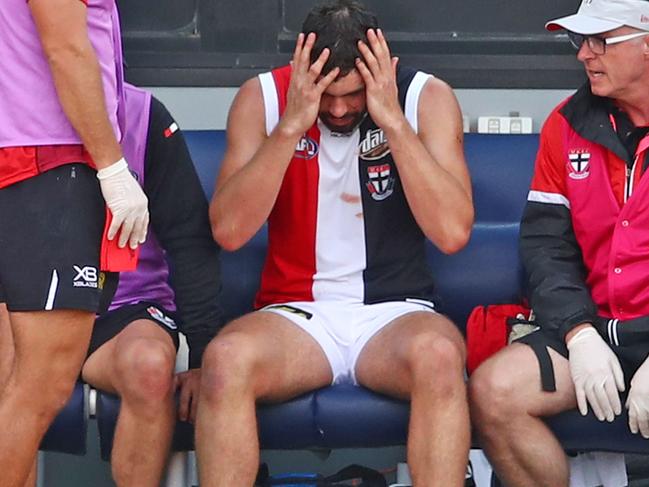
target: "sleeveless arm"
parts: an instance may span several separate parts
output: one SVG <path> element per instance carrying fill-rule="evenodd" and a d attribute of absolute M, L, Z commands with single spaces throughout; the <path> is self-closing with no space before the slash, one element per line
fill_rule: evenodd
<path fill-rule="evenodd" d="M 469 238 L 474 216 L 470 180 L 463 153 L 463 138 L 461 113 L 453 92 L 447 84 L 436 78 L 429 78 L 423 88 L 418 105 L 418 134 L 414 131 L 404 118 L 403 123 L 392 127 L 383 127 L 387 137 L 393 157 L 397 165 L 409 206 L 423 233 L 444 253 L 454 253 L 465 246 Z"/>
<path fill-rule="evenodd" d="M 283 178 L 301 135 L 284 132 L 281 124 L 277 125 L 270 136 L 266 136 L 264 106 L 260 84 L 258 78 L 253 78 L 242 86 L 234 101 L 229 114 L 227 128 L 227 147 L 210 207 L 210 217 L 214 239 L 226 250 L 236 250 L 247 242 L 262 226 L 270 214 L 282 184 Z"/>

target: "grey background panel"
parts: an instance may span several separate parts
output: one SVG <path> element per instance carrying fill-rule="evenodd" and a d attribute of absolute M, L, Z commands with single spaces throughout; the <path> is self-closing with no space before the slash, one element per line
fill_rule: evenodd
<path fill-rule="evenodd" d="M 582 71 L 564 33 L 547 33 L 543 27 L 546 20 L 571 12 L 578 3 L 561 0 L 519 0 L 515 2 L 500 0 L 367 0 L 367 5 L 376 12 L 388 38 L 393 52 L 401 57 L 402 61 L 439 74 L 456 88 L 570 88 L 583 79 Z M 130 68 L 127 75 L 134 84 L 157 86 L 237 86 L 249 76 L 287 62 L 305 14 L 316 2 L 309 0 L 160 0 L 118 0 L 122 16 L 125 52 Z"/>
<path fill-rule="evenodd" d="M 561 90 L 475 89 L 456 89 L 455 92 L 464 115 L 468 117 L 471 126 L 474 132 L 478 116 L 507 116 L 516 111 L 520 116 L 531 117 L 533 121 L 533 131 L 538 132 L 547 116 L 554 107 L 574 91 L 570 89 Z M 226 126 L 227 113 L 238 88 L 195 88 L 147 87 L 167 106 L 183 130 L 224 130 Z"/>
<path fill-rule="evenodd" d="M 524 0 L 515 1 L 507 0 L 437 0 L 433 1 L 411 0 L 364 0 L 364 4 L 378 16 L 380 24 L 388 31 L 417 33 L 426 32 L 446 32 L 471 33 L 488 37 L 495 33 L 510 33 L 526 35 L 545 35 L 542 20 L 570 13 L 573 6 L 564 0 L 547 0 L 543 2 Z M 298 31 L 306 14 L 311 8 L 312 3 L 304 0 L 281 0 L 282 25 L 288 31 Z"/>

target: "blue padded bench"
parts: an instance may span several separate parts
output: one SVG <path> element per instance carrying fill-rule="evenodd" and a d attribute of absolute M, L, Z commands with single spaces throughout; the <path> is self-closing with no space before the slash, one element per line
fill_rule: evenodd
<path fill-rule="evenodd" d="M 86 387 L 83 383 L 77 382 L 70 398 L 49 429 L 41 443 L 40 450 L 45 451 L 54 451 L 78 455 L 84 455 L 86 451 L 87 417 L 87 403 L 85 391 Z"/>
<path fill-rule="evenodd" d="M 428 256 L 437 279 L 439 308 L 463 328 L 472 307 L 481 304 L 520 302 L 522 294 L 522 271 L 518 254 L 518 228 L 530 181 L 538 142 L 538 135 L 500 135 L 466 134 L 465 151 L 472 176 L 476 211 L 476 221 L 470 242 L 464 250 L 452 256 L 444 256 L 430 244 Z M 409 411 L 407 403 L 387 398 L 364 389 L 347 385 L 337 385 L 316 391 L 283 404 L 259 406 L 258 414 L 262 448 L 287 449 L 357 447 L 373 447 L 405 444 Z M 649 442 L 629 433 L 626 415 L 611 423 L 600 423 L 592 416 L 583 418 L 575 410 L 552 418 L 548 422 L 567 451 L 606 450 L 624 452 L 649 453 Z M 265 227 L 244 247 L 235 253 L 222 253 L 223 304 L 228 320 L 250 311 L 267 245 Z M 224 132 L 190 131 L 185 134 L 206 194 L 211 197 L 213 185 L 225 144 Z M 104 459 L 109 455 L 119 403 L 117 397 L 99 393 L 97 415 Z M 182 424 L 173 443 L 176 450 L 192 449 L 192 428 Z"/>

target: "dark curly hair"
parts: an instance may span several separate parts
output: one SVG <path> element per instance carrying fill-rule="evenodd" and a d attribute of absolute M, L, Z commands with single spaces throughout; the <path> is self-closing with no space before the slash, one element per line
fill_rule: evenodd
<path fill-rule="evenodd" d="M 359 40 L 367 41 L 366 33 L 369 28 L 375 29 L 379 26 L 376 16 L 365 8 L 362 4 L 354 0 L 333 0 L 315 6 L 308 14 L 302 26 L 302 32 L 307 34 L 313 31 L 316 35 L 316 41 L 311 53 L 311 62 L 315 61 L 319 56 L 324 48 L 329 48 L 331 52 L 322 71 L 323 76 L 336 67 L 340 68 L 340 76 L 344 76 L 355 68 L 355 59 L 361 56 L 357 46 Z"/>

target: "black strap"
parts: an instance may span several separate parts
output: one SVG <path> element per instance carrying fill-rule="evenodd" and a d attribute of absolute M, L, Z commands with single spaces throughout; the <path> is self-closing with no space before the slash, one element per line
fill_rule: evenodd
<path fill-rule="evenodd" d="M 532 340 L 528 344 L 533 350 L 537 358 L 539 365 L 541 378 L 542 390 L 546 392 L 555 392 L 556 390 L 555 376 L 551 359 L 545 344 Z"/>

